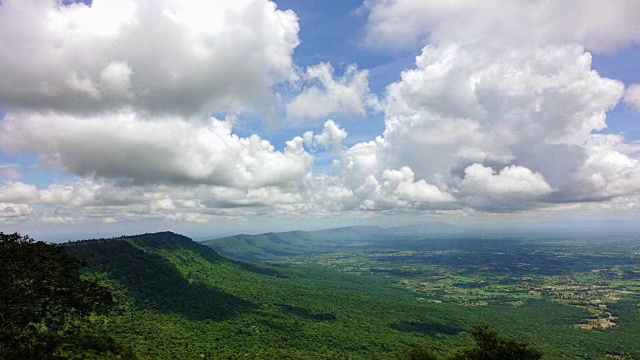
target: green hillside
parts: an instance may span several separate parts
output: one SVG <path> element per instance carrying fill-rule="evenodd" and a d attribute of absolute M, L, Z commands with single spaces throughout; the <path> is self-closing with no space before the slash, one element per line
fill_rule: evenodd
<path fill-rule="evenodd" d="M 358 226 L 312 231 L 297 231 L 251 235 L 243 234 L 200 242 L 214 249 L 220 253 L 237 259 L 254 260 L 271 260 L 278 259 L 284 256 L 291 256 L 315 254 L 332 252 L 377 246 L 381 243 L 387 243 L 393 239 L 411 239 L 427 235 L 447 235 L 453 233 L 458 233 L 463 230 L 446 223 L 438 222 L 427 222 L 418 225 L 388 228 L 383 228 L 371 226 Z"/>
<path fill-rule="evenodd" d="M 257 265 L 224 258 L 211 249 L 182 236 L 170 233 L 158 233 L 116 239 L 92 240 L 69 244 L 67 251 L 88 261 L 88 276 L 101 279 L 114 289 L 120 304 L 117 310 L 105 320 L 101 330 L 134 349 L 142 358 L 157 359 L 234 358 L 295 359 L 350 358 L 373 359 L 397 358 L 406 353 L 415 344 L 453 348 L 467 344 L 470 340 L 465 333 L 432 344 L 423 333 L 429 331 L 431 336 L 460 333 L 466 324 L 436 315 L 436 311 L 418 305 L 409 293 L 376 279 L 310 268 L 302 269 Z"/>
<path fill-rule="evenodd" d="M 638 313 L 633 302 L 622 303 L 620 318 L 635 319 L 633 324 L 619 326 L 621 330 L 591 332 L 578 330 L 571 325 L 583 320 L 588 313 L 583 309 L 546 301 L 531 301 L 525 306 L 502 305 L 479 307 L 425 301 L 393 277 L 337 271 L 314 266 L 270 265 L 233 260 L 220 255 L 212 249 L 180 235 L 166 232 L 113 239 L 93 240 L 67 244 L 67 251 L 86 260 L 88 264 L 85 276 L 100 280 L 115 292 L 118 305 L 110 315 L 94 319 L 94 332 L 107 334 L 124 346 L 129 347 L 143 359 L 405 359 L 413 347 L 419 346 L 443 358 L 473 343 L 468 332 L 473 324 L 486 323 L 505 337 L 530 343 L 543 352 L 545 359 L 571 358 L 604 359 L 606 354 L 618 354 L 624 338 L 623 348 L 632 349 Z"/>
<path fill-rule="evenodd" d="M 309 232 L 303 231 L 296 231 L 277 233 L 268 233 L 256 235 L 250 235 L 242 234 L 213 240 L 203 241 L 202 244 L 206 245 L 227 256 L 240 259 L 255 260 L 268 260 L 276 257 L 318 253 L 326 252 L 365 245 L 373 239 L 378 238 L 382 229 L 375 227 L 348 227 L 342 228 Z"/>

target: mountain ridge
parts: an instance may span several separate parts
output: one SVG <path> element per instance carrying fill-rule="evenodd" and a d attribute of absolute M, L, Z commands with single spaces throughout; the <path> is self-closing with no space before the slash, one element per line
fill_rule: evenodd
<path fill-rule="evenodd" d="M 408 351 L 411 343 L 426 346 L 427 338 L 401 325 L 418 319 L 432 328 L 450 335 L 463 331 L 461 327 L 423 310 L 433 305 L 417 303 L 413 294 L 390 284 L 387 280 L 315 268 L 302 268 L 237 261 L 221 255 L 210 248 L 181 235 L 169 232 L 161 232 L 105 239 L 86 240 L 64 244 L 69 253 L 86 261 L 85 276 L 99 280 L 114 291 L 118 306 L 109 316 L 95 324 L 96 331 L 111 336 L 123 345 L 130 346 L 142 359 L 241 358 L 284 358 L 299 359 L 344 358 L 362 359 L 377 358 L 397 358 Z"/>
<path fill-rule="evenodd" d="M 267 261 L 280 257 L 323 253 L 368 246 L 390 239 L 401 239 L 414 238 L 429 235 L 446 235 L 463 232 L 465 229 L 443 222 L 427 222 L 419 224 L 386 228 L 375 226 L 356 226 L 308 231 L 269 232 L 255 235 L 242 234 L 199 242 L 210 247 L 223 255 L 245 260 L 254 260 Z"/>

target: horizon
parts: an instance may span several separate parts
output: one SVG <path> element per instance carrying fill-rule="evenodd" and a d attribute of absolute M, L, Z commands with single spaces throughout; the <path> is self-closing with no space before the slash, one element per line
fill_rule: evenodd
<path fill-rule="evenodd" d="M 241 235 L 256 235 L 276 233 L 329 231 L 333 230 L 355 228 L 374 228 L 388 230 L 417 227 L 428 232 L 424 234 L 425 239 L 440 234 L 467 236 L 471 234 L 492 236 L 525 234 L 532 235 L 554 234 L 559 237 L 589 233 L 595 236 L 640 234 L 640 221 L 633 219 L 608 219 L 592 220 L 587 223 L 582 220 L 573 220 L 567 221 L 555 220 L 533 221 L 514 223 L 505 222 L 488 224 L 480 222 L 449 222 L 435 219 L 430 221 L 410 221 L 402 224 L 390 223 L 383 224 L 372 222 L 354 224 L 348 223 L 331 226 L 327 224 L 319 225 L 315 222 L 307 226 L 297 227 L 256 228 L 237 231 L 233 230 L 214 232 L 200 231 L 189 228 L 182 229 L 155 227 L 119 232 L 100 231 L 96 232 L 70 233 L 58 234 L 46 232 L 34 236 L 26 233 L 20 233 L 34 239 L 52 243 L 59 243 L 98 239 L 105 239 L 168 232 L 186 236 L 197 242 Z M 434 230 L 429 233 L 429 226 L 443 226 L 448 230 Z"/>
<path fill-rule="evenodd" d="M 365 225 L 396 226 L 438 221 L 488 230 L 549 226 L 559 222 L 574 230 L 598 228 L 617 230 L 621 223 L 640 231 L 640 28 L 640 2 L 591 0 L 572 4 L 543 2 L 458 1 L 446 4 L 405 0 L 352 0 L 342 1 L 246 0 L 213 4 L 194 0 L 140 3 L 133 0 L 57 0 L 29 2 L 9 0 L 0 2 L 0 108 L 0 232 L 17 232 L 50 242 L 168 230 L 194 238 Z"/>

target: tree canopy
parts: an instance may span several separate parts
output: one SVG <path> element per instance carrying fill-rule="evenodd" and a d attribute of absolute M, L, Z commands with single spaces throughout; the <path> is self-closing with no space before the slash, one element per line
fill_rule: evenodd
<path fill-rule="evenodd" d="M 528 344 L 516 341 L 501 338 L 496 332 L 492 330 L 486 325 L 475 325 L 471 330 L 471 334 L 476 343 L 476 347 L 463 350 L 454 356 L 452 360 L 511 360 L 515 359 L 524 360 L 539 360 L 543 355 L 538 350 L 531 348 Z"/>
<path fill-rule="evenodd" d="M 450 360 L 537 360 L 541 359 L 542 353 L 525 343 L 512 340 L 504 339 L 486 325 L 479 324 L 472 327 L 470 332 L 475 342 L 475 346 L 461 350 L 448 357 L 446 357 Z M 408 354 L 409 360 L 435 360 L 439 358 L 431 353 L 420 347 L 414 347 Z"/>
<path fill-rule="evenodd" d="M 83 279 L 80 272 L 82 261 L 67 254 L 62 246 L 34 240 L 16 233 L 10 234 L 0 233 L 0 359 L 20 359 L 33 358 L 44 359 L 67 358 L 61 355 L 61 348 L 66 347 L 69 354 L 69 347 L 86 346 L 86 341 L 78 341 L 78 322 L 94 311 L 107 308 L 113 305 L 114 301 L 108 289 L 94 281 Z"/>

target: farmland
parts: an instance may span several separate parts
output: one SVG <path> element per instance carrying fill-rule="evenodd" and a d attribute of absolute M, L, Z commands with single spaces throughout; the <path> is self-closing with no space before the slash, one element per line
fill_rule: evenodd
<path fill-rule="evenodd" d="M 467 307 L 482 307 L 498 305 L 525 307 L 537 302 L 550 302 L 584 310 L 584 317 L 571 325 L 582 330 L 605 330 L 618 326 L 620 321 L 630 321 L 619 316 L 621 302 L 627 306 L 633 302 L 637 307 L 640 296 L 640 241 L 632 234 L 603 237 L 597 234 L 549 234 L 520 236 L 513 234 L 494 234 L 481 237 L 465 234 L 441 235 L 431 237 L 405 237 L 386 239 L 352 245 L 347 248 L 273 258 L 269 261 L 293 265 L 318 266 L 356 274 L 371 275 L 387 279 L 399 287 L 414 293 L 416 301 L 423 302 L 456 304 Z"/>

